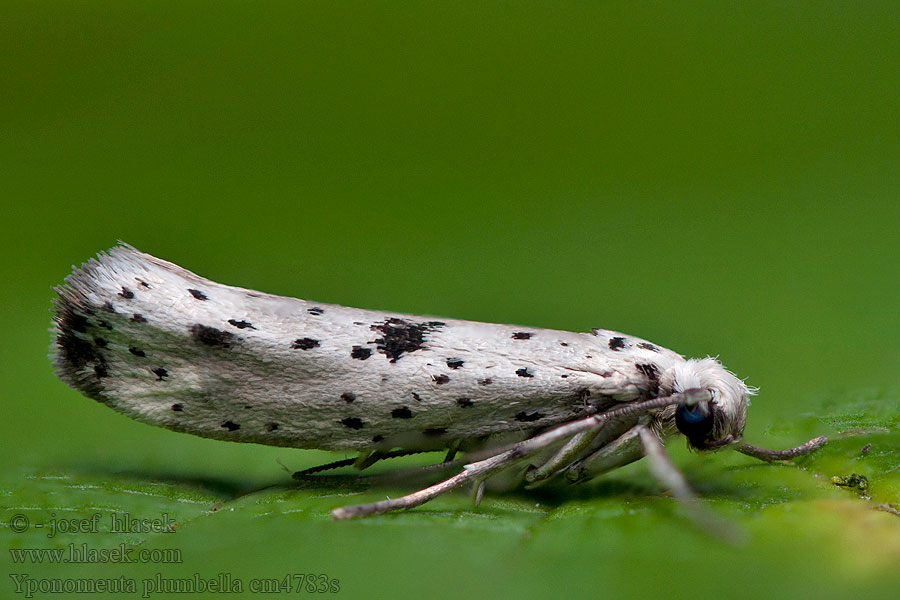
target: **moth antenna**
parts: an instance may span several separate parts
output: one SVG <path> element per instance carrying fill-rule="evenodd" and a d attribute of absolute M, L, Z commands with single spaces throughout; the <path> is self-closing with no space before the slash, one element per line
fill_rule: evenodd
<path fill-rule="evenodd" d="M 280 458 L 276 457 L 275 461 L 283 470 L 289 474 L 291 474 L 292 473 L 288 467 L 284 464 Z"/>
<path fill-rule="evenodd" d="M 807 455 L 817 450 L 828 443 L 828 439 L 824 436 L 820 436 L 810 440 L 803 444 L 792 448 L 781 450 L 773 450 L 756 447 L 745 443 L 741 443 L 734 449 L 739 452 L 766 462 L 772 462 L 788 460 L 801 456 Z"/>

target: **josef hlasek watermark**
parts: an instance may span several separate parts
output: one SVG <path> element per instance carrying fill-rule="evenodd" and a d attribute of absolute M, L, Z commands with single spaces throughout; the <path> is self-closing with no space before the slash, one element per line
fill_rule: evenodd
<path fill-rule="evenodd" d="M 58 518 L 55 512 L 51 512 L 48 519 L 43 522 L 32 523 L 28 516 L 22 513 L 16 513 L 9 517 L 7 523 L 11 531 L 15 533 L 23 533 L 32 528 L 46 530 L 46 538 L 53 538 L 60 534 L 92 534 L 101 533 L 124 534 L 151 533 L 172 533 L 176 531 L 177 524 L 166 512 L 155 518 L 134 518 L 127 512 L 121 513 L 113 512 L 109 513 L 104 517 L 103 513 L 95 513 L 86 518 Z"/>
<path fill-rule="evenodd" d="M 111 576 L 107 577 L 48 577 L 36 574 L 32 570 L 63 564 L 183 564 L 185 558 L 179 548 L 151 548 L 124 543 L 95 546 L 80 540 L 52 548 L 20 547 L 7 549 L 15 571 L 7 574 L 15 597 L 29 598 L 51 594 L 102 594 L 133 595 L 147 598 L 161 594 L 212 595 L 216 596 L 245 593 L 269 595 L 278 594 L 335 594 L 341 591 L 341 580 L 324 573 L 290 573 L 269 577 L 240 577 L 226 571 L 208 577 L 196 572 L 186 577 L 171 577 L 158 572 L 146 577 Z M 86 534 L 168 534 L 176 532 L 178 524 L 165 513 L 153 518 L 137 518 L 128 513 L 94 513 L 84 518 L 62 518 L 52 511 L 44 519 L 32 521 L 25 513 L 13 513 L 6 521 L 11 532 L 21 534 L 31 531 L 58 543 L 68 536 L 82 536 Z"/>

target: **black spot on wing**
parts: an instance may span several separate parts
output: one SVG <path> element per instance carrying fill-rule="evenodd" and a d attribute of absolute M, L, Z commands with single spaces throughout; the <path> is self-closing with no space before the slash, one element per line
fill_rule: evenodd
<path fill-rule="evenodd" d="M 356 394 L 352 392 L 345 392 L 341 394 L 340 398 L 346 402 L 351 403 L 356 400 Z"/>
<path fill-rule="evenodd" d="M 175 403 L 171 405 L 171 410 L 177 412 L 182 412 L 183 410 L 183 404 L 179 403 Z"/>
<path fill-rule="evenodd" d="M 473 401 L 469 398 L 459 398 L 455 400 L 457 401 L 456 402 L 459 407 L 464 408 L 470 407 L 473 405 Z"/>
<path fill-rule="evenodd" d="M 378 351 L 384 354 L 392 363 L 396 362 L 405 354 L 426 348 L 425 343 L 427 335 L 443 327 L 445 323 L 437 321 L 418 323 L 398 318 L 390 318 L 381 323 L 371 325 L 370 329 L 381 333 L 382 337 L 374 340 Z"/>
<path fill-rule="evenodd" d="M 243 320 L 230 319 L 226 322 L 239 329 L 256 329 L 250 322 Z"/>
<path fill-rule="evenodd" d="M 62 359 L 75 371 L 79 371 L 89 364 L 101 363 L 104 359 L 90 342 L 80 337 L 76 333 L 83 332 L 87 323 L 87 318 L 68 311 L 58 321 L 59 334 L 57 335 L 56 342 L 61 354 Z"/>
<path fill-rule="evenodd" d="M 60 329 L 64 331 L 72 331 L 80 333 L 86 333 L 86 329 L 89 324 L 88 320 L 86 316 L 70 312 L 61 320 Z"/>
<path fill-rule="evenodd" d="M 187 290 L 195 299 L 203 301 L 209 300 L 205 293 L 199 290 L 190 288 Z"/>
<path fill-rule="evenodd" d="M 94 371 L 95 375 L 98 379 L 101 378 L 108 377 L 109 373 L 108 372 L 108 366 L 102 361 L 94 366 Z"/>
<path fill-rule="evenodd" d="M 410 419 L 413 415 L 409 408 L 405 407 L 401 407 L 392 410 L 391 414 L 392 418 L 405 419 Z"/>
<path fill-rule="evenodd" d="M 107 347 L 108 343 L 104 338 L 100 337 L 94 337 L 94 342 L 98 347 L 103 348 Z"/>
<path fill-rule="evenodd" d="M 656 346 L 650 343 L 644 342 L 642 342 L 637 344 L 638 347 L 644 349 L 654 352 L 660 352 L 659 348 Z"/>
<path fill-rule="evenodd" d="M 360 346 L 353 346 L 350 354 L 352 358 L 360 360 L 365 360 L 369 358 L 372 353 L 371 349 Z"/>
<path fill-rule="evenodd" d="M 422 399 L 420 395 L 418 393 L 414 392 L 411 394 L 415 401 L 420 402 L 422 401 Z"/>
<path fill-rule="evenodd" d="M 626 346 L 626 342 L 625 338 L 621 337 L 611 337 L 608 343 L 608 346 L 611 350 L 616 351 L 621 351 Z"/>
<path fill-rule="evenodd" d="M 529 368 L 521 368 L 516 370 L 516 375 L 520 377 L 530 378 L 534 377 L 533 371 Z"/>
<path fill-rule="evenodd" d="M 433 378 L 434 382 L 439 385 L 448 383 L 450 381 L 450 377 L 445 374 L 441 374 L 434 377 Z"/>
<path fill-rule="evenodd" d="M 102 309 L 106 312 L 114 314 L 116 313 L 115 309 L 112 303 L 108 301 L 107 300 L 102 307 Z"/>
<path fill-rule="evenodd" d="M 312 307 L 307 309 L 307 312 L 311 315 L 318 316 L 324 314 L 325 310 L 323 308 L 317 307 Z"/>
<path fill-rule="evenodd" d="M 138 357 L 145 357 L 146 353 L 142 350 L 135 347 L 129 347 L 129 352 L 134 355 Z"/>
<path fill-rule="evenodd" d="M 649 363 L 644 363 L 640 364 L 637 364 L 636 367 L 638 371 L 647 377 L 652 380 L 658 380 L 659 376 L 659 372 L 657 367 L 653 364 Z"/>
<path fill-rule="evenodd" d="M 315 339 L 306 337 L 306 338 L 295 339 L 290 348 L 296 349 L 309 350 L 316 347 L 320 345 L 319 341 Z"/>
<path fill-rule="evenodd" d="M 147 289 L 150 289 L 151 287 L 150 285 L 143 280 L 142 279 L 135 277 L 136 281 L 138 281 L 141 286 Z"/>
<path fill-rule="evenodd" d="M 146 323 L 147 319 L 140 314 L 136 313 L 134 313 L 130 320 L 133 322 L 138 323 Z"/>
<path fill-rule="evenodd" d="M 539 411 L 527 412 L 523 411 L 516 414 L 514 418 L 518 421 L 523 422 L 533 422 L 541 419 L 543 416 Z"/>
<path fill-rule="evenodd" d="M 279 427 L 278 423 L 274 422 L 269 422 L 264 425 L 264 427 L 267 432 L 271 432 L 277 430 Z"/>
<path fill-rule="evenodd" d="M 446 434 L 447 430 L 446 428 L 425 428 L 422 433 L 427 437 L 438 437 Z"/>
<path fill-rule="evenodd" d="M 122 291 L 117 295 L 127 300 L 133 299 L 135 297 L 133 292 L 129 289 L 123 286 L 121 289 Z"/>
<path fill-rule="evenodd" d="M 232 333 L 223 331 L 218 329 L 200 324 L 195 324 L 190 327 L 191 336 L 195 341 L 204 345 L 215 347 L 228 348 L 231 346 L 234 336 Z"/>
<path fill-rule="evenodd" d="M 385 439 L 383 435 L 376 435 L 372 437 L 372 442 L 376 443 L 380 443 L 381 442 Z"/>
<path fill-rule="evenodd" d="M 650 380 L 649 392 L 652 396 L 656 396 L 659 391 L 659 371 L 655 364 L 648 363 L 644 363 L 635 365 L 638 371 Z"/>
<path fill-rule="evenodd" d="M 354 417 L 348 417 L 340 421 L 341 424 L 348 428 L 356 430 L 363 428 L 364 424 L 360 418 Z"/>
<path fill-rule="evenodd" d="M 168 371 L 164 368 L 160 367 L 151 370 L 152 373 L 158 377 L 158 381 L 163 381 L 168 375 Z"/>
<path fill-rule="evenodd" d="M 511 337 L 516 340 L 527 340 L 533 337 L 533 334 L 529 332 L 514 332 Z"/>
<path fill-rule="evenodd" d="M 490 385 L 493 383 L 493 379 L 489 377 L 479 380 L 478 384 L 484 386 Z"/>
<path fill-rule="evenodd" d="M 104 328 L 108 330 L 113 330 L 113 329 L 112 325 L 107 322 L 108 321 L 101 320 L 99 321 L 98 322 L 98 326 L 102 328 Z"/>
<path fill-rule="evenodd" d="M 223 423 L 220 427 L 226 429 L 230 432 L 236 431 L 236 430 L 240 429 L 240 425 L 228 420 Z"/>
<path fill-rule="evenodd" d="M 452 369 L 458 369 L 464 365 L 464 361 L 460 359 L 448 359 L 446 362 L 447 366 Z"/>

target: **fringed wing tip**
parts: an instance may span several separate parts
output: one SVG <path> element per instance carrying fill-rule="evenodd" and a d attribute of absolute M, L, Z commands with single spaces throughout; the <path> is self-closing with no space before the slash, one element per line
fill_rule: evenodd
<path fill-rule="evenodd" d="M 103 401 L 101 380 L 106 374 L 106 366 L 103 357 L 86 338 L 89 324 L 88 319 L 102 309 L 89 299 L 98 289 L 99 272 L 112 261 L 141 253 L 133 247 L 119 240 L 119 244 L 77 266 L 73 265 L 72 270 L 61 285 L 52 288 L 55 294 L 51 304 L 52 321 L 49 357 L 56 375 L 69 386 L 98 401 Z"/>

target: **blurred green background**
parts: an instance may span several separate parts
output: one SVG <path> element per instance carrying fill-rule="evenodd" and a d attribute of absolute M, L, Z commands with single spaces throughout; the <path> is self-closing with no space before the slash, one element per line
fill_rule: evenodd
<path fill-rule="evenodd" d="M 4 553 L 5 571 L 40 578 L 125 576 L 139 581 L 137 593 L 97 597 L 139 598 L 142 578 L 232 575 L 243 580 L 322 572 L 340 581 L 340 597 L 649 596 L 695 597 L 723 589 L 730 597 L 895 597 L 900 581 L 900 516 L 873 507 L 900 501 L 900 313 L 900 205 L 900 9 L 896 2 L 468 3 L 116 2 L 5 2 L 0 5 L 0 184 L 4 210 L 0 286 L 3 465 L 0 474 L 4 549 L 81 545 L 179 548 L 183 564 L 79 565 L 19 564 Z M 120 240 L 223 283 L 350 306 L 584 331 L 597 326 L 635 334 L 689 355 L 713 355 L 761 390 L 751 409 L 745 440 L 777 447 L 854 429 L 798 468 L 760 465 L 731 452 L 704 458 L 671 444 L 677 462 L 710 506 L 749 531 L 749 544 L 732 548 L 694 528 L 638 463 L 583 488 L 491 496 L 475 511 L 465 494 L 449 495 L 408 514 L 332 524 L 329 509 L 412 490 L 333 485 L 296 488 L 278 462 L 293 470 L 334 459 L 335 455 L 204 440 L 136 423 L 78 395 L 54 377 L 48 359 L 51 290 L 71 268 Z M 16 534 L 7 524 L 11 514 L 26 514 L 32 523 L 97 514 L 153 518 L 165 513 L 180 523 L 176 534 Z M 870 477 L 868 496 L 834 488 L 829 478 L 854 472 Z M 4 574 L 1 596 L 14 597 L 15 582 Z"/>

